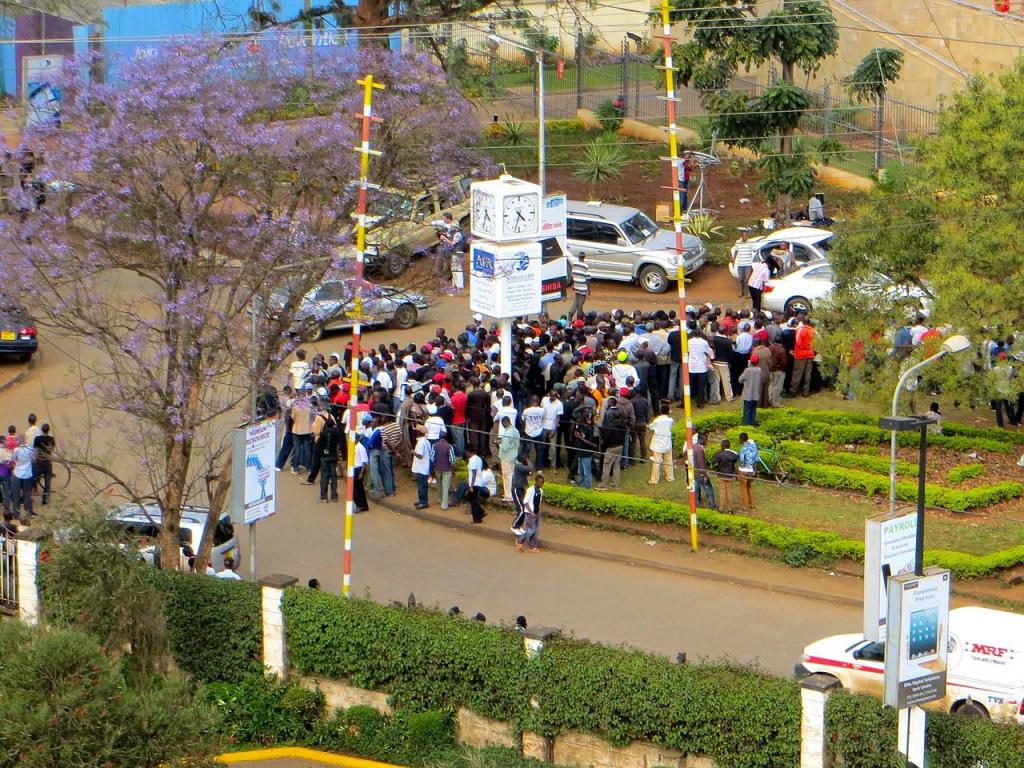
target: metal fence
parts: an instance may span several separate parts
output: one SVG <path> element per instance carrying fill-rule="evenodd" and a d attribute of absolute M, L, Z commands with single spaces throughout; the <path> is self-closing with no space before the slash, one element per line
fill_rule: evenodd
<path fill-rule="evenodd" d="M 0 528 L 0 613 L 17 614 L 18 610 L 17 556 L 17 545 L 16 536 L 5 529 Z"/>
<path fill-rule="evenodd" d="M 501 118 L 510 113 L 519 119 L 536 118 L 538 94 L 535 57 L 518 46 L 545 49 L 545 107 L 549 119 L 572 118 L 580 106 L 597 111 L 606 101 L 617 105 L 624 115 L 654 124 L 665 125 L 664 74 L 640 37 L 627 34 L 616 52 L 599 49 L 578 33 L 571 53 L 559 53 L 557 38 L 517 26 L 458 22 L 428 27 L 414 38 L 417 47 L 439 58 L 466 94 L 493 107 L 492 117 Z M 839 83 L 806 90 L 812 104 L 799 125 L 800 140 L 807 145 L 806 151 L 814 153 L 826 137 L 835 162 L 864 173 L 872 171 L 878 133 L 876 104 L 854 102 Z M 884 124 L 880 133 L 882 157 L 903 162 L 912 161 L 915 141 L 935 131 L 936 110 L 890 98 L 885 101 Z M 696 128 L 707 115 L 699 91 L 677 86 L 680 122 Z M 754 96 L 761 94 L 769 84 L 747 78 L 736 78 L 732 87 L 748 90 Z"/>

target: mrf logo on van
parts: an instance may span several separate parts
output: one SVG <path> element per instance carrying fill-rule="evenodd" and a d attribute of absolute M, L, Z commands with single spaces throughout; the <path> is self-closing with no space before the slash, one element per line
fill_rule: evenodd
<path fill-rule="evenodd" d="M 974 654 L 1001 660 L 1004 656 L 1008 660 L 1012 660 L 1014 657 L 1009 648 L 1001 647 L 978 643 L 967 642 L 968 652 Z"/>

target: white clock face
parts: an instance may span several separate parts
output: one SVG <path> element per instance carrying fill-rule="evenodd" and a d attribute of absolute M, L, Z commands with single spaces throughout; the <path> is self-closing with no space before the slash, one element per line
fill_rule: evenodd
<path fill-rule="evenodd" d="M 474 228 L 487 233 L 494 234 L 497 222 L 497 215 L 494 195 L 481 190 L 474 190 L 472 198 L 472 220 Z"/>
<path fill-rule="evenodd" d="M 520 195 L 512 195 L 504 199 L 503 210 L 503 227 L 505 234 L 532 234 L 537 231 L 538 199 L 537 194 L 524 194 Z"/>

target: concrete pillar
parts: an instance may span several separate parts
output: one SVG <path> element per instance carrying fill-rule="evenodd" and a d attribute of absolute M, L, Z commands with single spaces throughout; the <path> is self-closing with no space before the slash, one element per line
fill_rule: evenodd
<path fill-rule="evenodd" d="M 520 750 L 524 757 L 532 758 L 549 763 L 554 762 L 554 737 L 528 733 L 524 733 L 521 737 L 521 745 Z M 551 628 L 539 626 L 523 630 L 524 649 L 528 659 L 534 658 L 541 652 L 547 639 L 555 635 L 558 631 Z M 535 697 L 531 697 L 530 706 L 534 709 L 538 709 L 540 704 Z"/>
<path fill-rule="evenodd" d="M 41 528 L 29 528 L 21 530 L 17 535 L 17 571 L 19 618 L 27 624 L 36 625 L 40 622 L 41 606 L 37 580 L 37 576 L 40 542 L 47 538 L 48 532 Z"/>
<path fill-rule="evenodd" d="M 285 626 L 282 610 L 284 590 L 297 582 L 297 577 L 276 573 L 258 580 L 261 590 L 261 605 L 263 652 L 263 662 L 268 671 L 282 679 L 287 676 L 288 670 Z"/>
<path fill-rule="evenodd" d="M 828 768 L 828 757 L 826 747 L 826 704 L 831 692 L 840 686 L 839 681 L 833 676 L 817 673 L 804 678 L 801 682 L 801 749 L 800 768 Z"/>

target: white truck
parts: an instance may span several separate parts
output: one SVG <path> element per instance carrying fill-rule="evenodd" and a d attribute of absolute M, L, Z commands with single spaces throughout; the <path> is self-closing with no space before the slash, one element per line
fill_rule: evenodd
<path fill-rule="evenodd" d="M 980 607 L 962 607 L 951 610 L 948 646 L 948 667 L 946 697 L 924 707 L 975 718 L 1014 719 L 1024 725 L 1024 615 Z M 798 679 L 818 672 L 835 677 L 848 690 L 882 697 L 885 642 L 871 642 L 854 633 L 828 637 L 808 645 L 794 671 Z"/>

